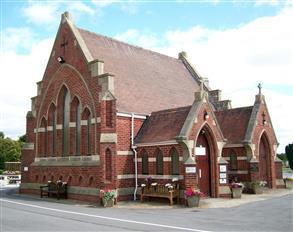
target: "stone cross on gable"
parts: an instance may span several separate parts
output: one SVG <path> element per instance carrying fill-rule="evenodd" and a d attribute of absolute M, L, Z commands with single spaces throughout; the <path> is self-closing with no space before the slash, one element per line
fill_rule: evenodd
<path fill-rule="evenodd" d="M 63 44 L 62 42 L 60 46 L 63 47 L 63 55 L 65 55 L 66 46 L 68 45 L 68 41 L 64 38 L 66 37 L 63 38 Z"/>
<path fill-rule="evenodd" d="M 261 95 L 261 91 L 262 87 L 260 82 L 257 87 L 259 88 L 259 95 Z"/>

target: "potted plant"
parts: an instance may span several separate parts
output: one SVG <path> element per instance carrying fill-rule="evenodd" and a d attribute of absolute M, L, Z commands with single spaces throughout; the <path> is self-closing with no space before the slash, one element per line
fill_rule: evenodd
<path fill-rule="evenodd" d="M 230 187 L 232 195 L 232 198 L 241 198 L 243 187 L 244 186 L 240 183 L 236 183 L 235 182 L 231 183 Z"/>
<path fill-rule="evenodd" d="M 102 200 L 102 205 L 105 207 L 113 207 L 115 198 L 116 198 L 116 191 L 114 190 L 100 190 L 100 197 Z"/>
<path fill-rule="evenodd" d="M 286 187 L 287 188 L 292 189 L 293 187 L 293 178 L 290 178 L 288 177 L 284 179 Z"/>
<path fill-rule="evenodd" d="M 184 191 L 185 199 L 186 197 L 188 207 L 198 207 L 199 205 L 200 198 L 204 196 L 204 194 L 199 190 L 195 190 L 191 188 L 189 188 Z"/>
<path fill-rule="evenodd" d="M 245 191 L 248 193 L 258 194 L 262 194 L 263 192 L 264 187 L 268 184 L 267 183 L 266 181 L 254 181 L 250 182 L 246 182 L 245 185 Z"/>

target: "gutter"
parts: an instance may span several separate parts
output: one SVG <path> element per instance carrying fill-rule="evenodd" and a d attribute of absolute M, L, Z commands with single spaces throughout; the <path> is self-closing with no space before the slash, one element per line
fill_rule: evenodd
<path fill-rule="evenodd" d="M 137 164 L 137 153 L 136 148 L 137 148 L 134 144 L 134 116 L 135 116 L 132 112 L 131 117 L 131 149 L 133 150 L 134 154 L 135 170 L 135 185 L 134 196 L 134 200 L 136 200 L 136 197 L 138 185 L 138 181 Z"/>

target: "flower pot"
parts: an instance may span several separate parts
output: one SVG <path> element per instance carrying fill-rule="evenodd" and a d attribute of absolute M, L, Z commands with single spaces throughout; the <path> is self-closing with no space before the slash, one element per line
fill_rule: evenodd
<path fill-rule="evenodd" d="M 254 185 L 252 189 L 254 194 L 262 194 L 263 192 L 263 187 L 258 185 Z"/>
<path fill-rule="evenodd" d="M 291 180 L 285 179 L 285 182 L 286 188 L 291 189 L 293 188 L 293 180 Z"/>
<path fill-rule="evenodd" d="M 198 196 L 192 196 L 187 198 L 187 203 L 188 207 L 198 207 L 199 205 L 200 197 Z"/>
<path fill-rule="evenodd" d="M 105 207 L 113 207 L 114 203 L 114 199 L 112 198 L 108 200 L 102 199 L 103 205 Z"/>
<path fill-rule="evenodd" d="M 231 188 L 232 194 L 232 198 L 241 198 L 242 192 L 242 188 Z"/>

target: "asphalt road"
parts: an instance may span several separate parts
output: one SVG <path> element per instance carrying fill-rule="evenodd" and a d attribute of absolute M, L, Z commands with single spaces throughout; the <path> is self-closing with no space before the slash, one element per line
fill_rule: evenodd
<path fill-rule="evenodd" d="M 0 188 L 0 217 L 0 231 L 97 231 L 267 231 L 293 231 L 293 196 L 292 194 L 277 198 L 245 204 L 237 207 L 212 209 L 184 208 L 148 209 L 118 208 L 105 208 L 86 205 L 68 204 L 60 203 L 46 199 L 41 199 L 28 196 L 18 195 L 15 188 Z"/>

